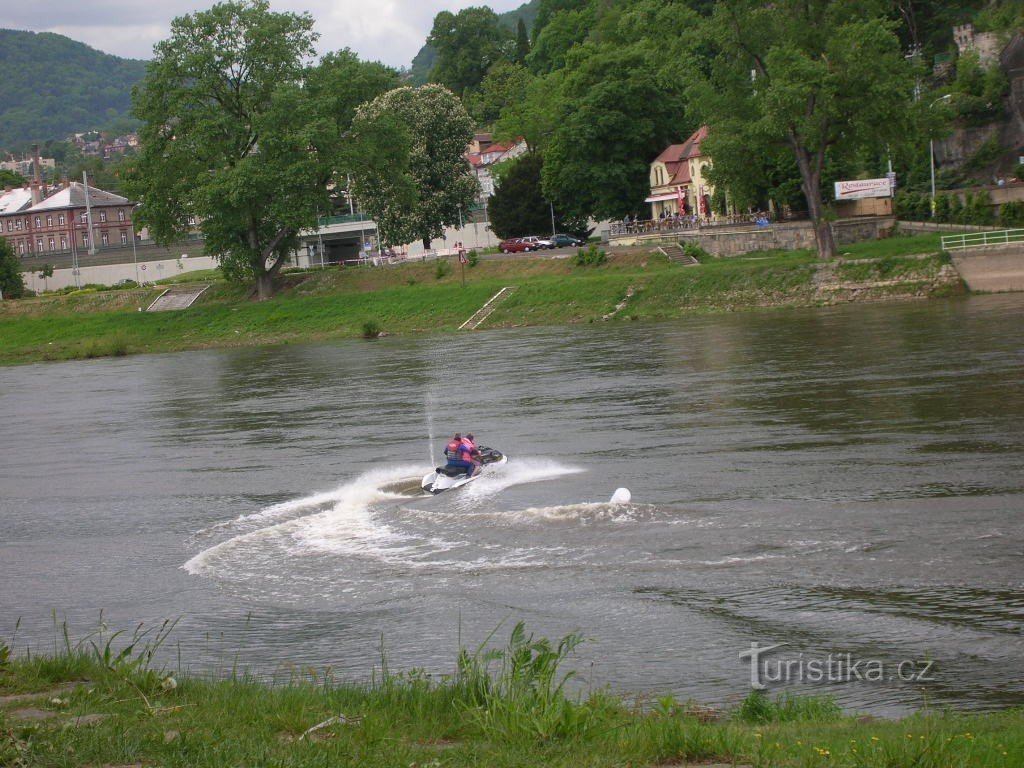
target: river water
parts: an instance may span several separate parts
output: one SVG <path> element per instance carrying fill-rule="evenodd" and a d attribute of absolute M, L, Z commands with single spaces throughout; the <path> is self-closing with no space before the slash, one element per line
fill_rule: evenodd
<path fill-rule="evenodd" d="M 163 650 L 166 664 L 219 674 L 239 667 L 278 678 L 300 668 L 330 669 L 336 679 L 367 680 L 385 652 L 390 668 L 451 672 L 459 644 L 474 649 L 494 630 L 499 645 L 516 622 L 553 641 L 575 631 L 586 638 L 571 661 L 581 686 L 647 696 L 671 695 L 717 706 L 736 705 L 757 683 L 771 690 L 833 694 L 847 709 L 891 715 L 934 704 L 981 710 L 1024 704 L 1024 294 L 946 301 L 741 313 L 662 324 L 607 324 L 135 357 L 0 369 L 4 447 L 0 456 L 0 637 L 17 649 L 53 650 L 66 626 L 74 640 L 105 624 L 113 630 L 178 622 Z M 425 497 L 417 484 L 457 429 L 512 457 L 464 489 Z M 608 503 L 619 486 L 632 491 L 629 504 Z"/>

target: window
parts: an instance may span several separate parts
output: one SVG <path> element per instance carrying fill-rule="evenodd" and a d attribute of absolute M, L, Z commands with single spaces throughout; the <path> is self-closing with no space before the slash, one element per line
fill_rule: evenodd
<path fill-rule="evenodd" d="M 35 218 L 34 223 L 36 228 L 41 228 L 42 224 L 41 221 L 41 217 L 37 215 Z"/>
<path fill-rule="evenodd" d="M 24 241 L 19 240 L 18 243 L 18 251 L 19 255 L 23 255 L 25 252 L 25 245 Z"/>
<path fill-rule="evenodd" d="M 64 225 L 65 223 L 65 216 L 62 212 L 61 214 L 58 214 L 58 224 L 60 225 Z"/>
<path fill-rule="evenodd" d="M 120 234 L 121 239 L 121 243 L 122 245 L 126 245 L 128 241 L 128 233 L 122 230 Z"/>
<path fill-rule="evenodd" d="M 13 220 L 8 220 L 7 223 L 7 230 L 9 231 L 13 231 L 14 226 L 13 224 Z"/>
<path fill-rule="evenodd" d="M 23 223 L 21 219 L 17 219 L 15 223 L 15 226 L 17 231 L 21 231 L 23 228 Z"/>
<path fill-rule="evenodd" d="M 54 239 L 51 235 L 48 239 L 48 249 L 53 252 L 55 245 L 55 241 Z"/>
<path fill-rule="evenodd" d="M 62 250 L 67 250 L 68 247 L 67 242 L 66 236 L 62 235 L 60 239 L 61 247 Z"/>
<path fill-rule="evenodd" d="M 195 216 L 190 214 L 187 218 L 187 224 L 190 226 L 195 226 L 196 222 Z"/>
<path fill-rule="evenodd" d="M 126 215 L 124 209 L 118 209 L 118 220 L 123 222 L 126 218 Z"/>
<path fill-rule="evenodd" d="M 53 219 L 52 215 L 47 215 L 46 219 L 47 227 L 52 227 L 53 225 Z"/>
<path fill-rule="evenodd" d="M 40 238 L 37 238 L 36 245 L 36 252 L 42 252 L 43 250 L 43 240 L 40 236 Z"/>
<path fill-rule="evenodd" d="M 100 217 L 100 222 L 106 222 L 107 220 L 107 214 L 105 210 L 101 210 L 99 215 Z"/>
<path fill-rule="evenodd" d="M 109 245 L 109 236 L 107 231 L 103 231 L 101 234 L 101 243 L 104 245 Z"/>

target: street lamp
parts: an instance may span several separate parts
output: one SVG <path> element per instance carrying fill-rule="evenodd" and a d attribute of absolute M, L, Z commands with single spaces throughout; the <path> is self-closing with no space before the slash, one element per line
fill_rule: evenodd
<path fill-rule="evenodd" d="M 931 184 L 930 208 L 931 216 L 933 219 L 935 215 L 935 199 L 936 195 L 935 178 L 934 145 L 934 139 L 929 137 L 930 162 Z M 936 99 L 929 104 L 929 110 L 937 103 L 941 101 L 945 101 L 951 98 L 952 94 L 946 94 Z"/>

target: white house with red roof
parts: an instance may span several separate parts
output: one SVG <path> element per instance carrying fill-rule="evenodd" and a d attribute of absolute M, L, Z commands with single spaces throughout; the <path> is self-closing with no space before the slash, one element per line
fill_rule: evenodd
<path fill-rule="evenodd" d="M 702 126 L 683 143 L 670 145 L 650 164 L 650 196 L 644 201 L 651 204 L 651 219 L 657 219 L 676 214 L 709 216 L 711 209 L 711 198 L 714 193 L 714 186 L 706 179 L 705 172 L 711 164 L 711 159 L 702 153 L 701 144 L 708 134 L 708 126 Z"/>
<path fill-rule="evenodd" d="M 489 196 L 494 193 L 494 181 L 491 175 L 491 168 L 497 164 L 520 156 L 527 151 L 527 144 L 522 138 L 513 141 L 493 142 L 490 134 L 477 134 L 467 150 L 466 157 L 472 168 L 479 184 L 478 202 L 484 204 Z"/>

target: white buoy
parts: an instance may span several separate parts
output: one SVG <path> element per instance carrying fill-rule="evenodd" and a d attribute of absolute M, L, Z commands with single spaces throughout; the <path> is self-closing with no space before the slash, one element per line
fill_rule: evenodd
<path fill-rule="evenodd" d="M 630 502 L 631 498 L 631 493 L 628 488 L 621 487 L 616 489 L 611 498 L 609 503 L 616 504 L 622 504 Z"/>

